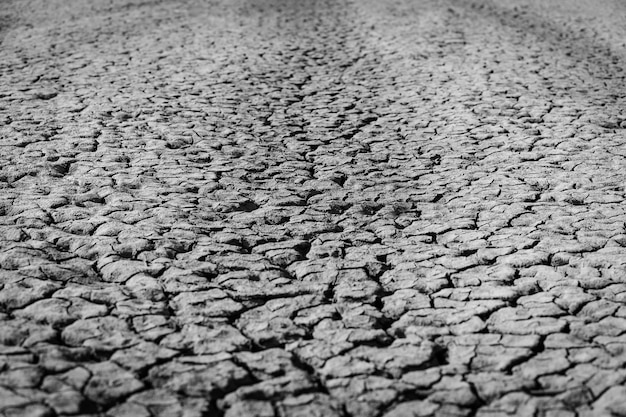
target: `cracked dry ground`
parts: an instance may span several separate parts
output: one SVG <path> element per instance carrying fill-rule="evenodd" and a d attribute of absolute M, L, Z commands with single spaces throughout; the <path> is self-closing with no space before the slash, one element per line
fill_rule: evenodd
<path fill-rule="evenodd" d="M 626 162 L 623 55 L 614 33 L 565 8 L 538 9 L 538 2 L 446 0 L 335 1 L 239 0 L 108 1 L 3 1 L 0 71 L 0 408 L 2 416 L 338 416 L 626 416 L 626 212 L 625 208 Z M 610 0 L 588 6 L 609 19 Z"/>

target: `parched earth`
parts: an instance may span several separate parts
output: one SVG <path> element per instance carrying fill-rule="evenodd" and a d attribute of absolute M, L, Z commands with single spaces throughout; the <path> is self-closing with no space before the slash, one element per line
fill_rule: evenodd
<path fill-rule="evenodd" d="M 0 2 L 0 410 L 2 416 L 296 417 L 522 416 L 573 417 L 626 415 L 626 46 L 626 6 L 618 0 L 517 1 L 509 0 L 152 0 L 4 0 Z"/>

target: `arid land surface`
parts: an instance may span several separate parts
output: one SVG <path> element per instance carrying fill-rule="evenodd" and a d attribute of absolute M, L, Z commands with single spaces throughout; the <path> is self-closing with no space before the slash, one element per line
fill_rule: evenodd
<path fill-rule="evenodd" d="M 436 0 L 172 0 L 168 1 L 0 0 L 0 414 L 4 417 L 102 416 L 155 417 L 303 417 L 518 416 L 549 417 L 626 416 L 626 4 L 617 0 Z"/>

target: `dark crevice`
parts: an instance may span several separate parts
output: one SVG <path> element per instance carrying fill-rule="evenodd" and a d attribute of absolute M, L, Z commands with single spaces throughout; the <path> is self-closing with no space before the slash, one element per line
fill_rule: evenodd
<path fill-rule="evenodd" d="M 319 390 L 319 392 L 329 395 L 329 393 L 326 387 L 323 383 L 322 380 L 314 368 L 302 360 L 299 356 L 292 352 L 291 357 L 292 362 L 295 367 L 299 369 L 304 371 L 311 379 Z"/>

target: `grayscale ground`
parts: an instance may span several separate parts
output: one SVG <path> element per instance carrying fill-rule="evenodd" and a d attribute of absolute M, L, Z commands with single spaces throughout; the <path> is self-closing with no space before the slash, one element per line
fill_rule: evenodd
<path fill-rule="evenodd" d="M 0 416 L 275 417 L 543 416 L 548 417 L 626 416 L 626 4 L 620 0 L 147 0 L 0 0 Z"/>

